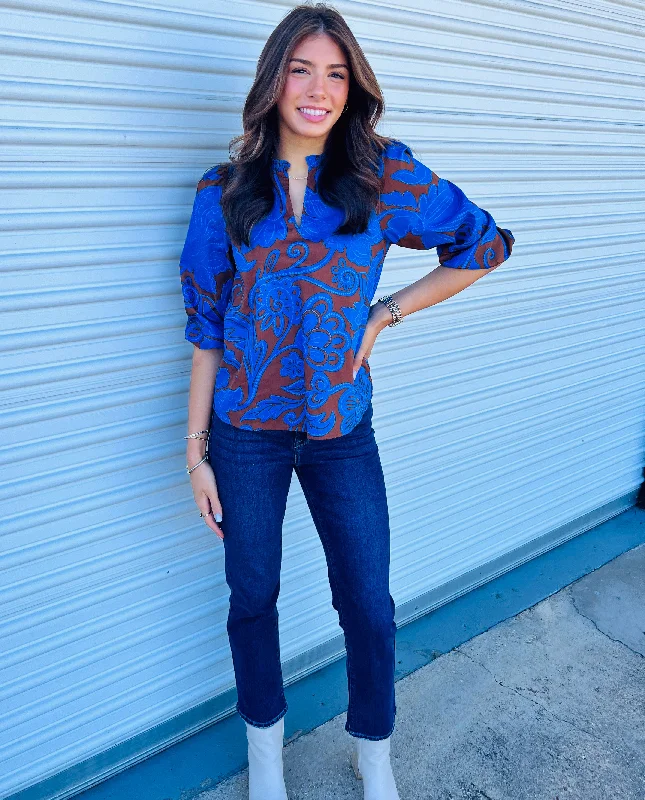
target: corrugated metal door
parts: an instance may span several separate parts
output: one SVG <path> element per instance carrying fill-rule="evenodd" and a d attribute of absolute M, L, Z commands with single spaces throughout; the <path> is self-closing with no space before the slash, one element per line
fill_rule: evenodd
<path fill-rule="evenodd" d="M 2 651 L 0 663 L 0 794 L 62 798 L 209 724 L 232 708 L 234 681 L 225 624 L 228 600 L 221 543 L 199 522 L 183 467 L 189 358 L 177 266 L 197 181 L 206 167 L 225 159 L 263 42 L 290 5 L 177 0 L 161 5 L 43 0 L 12 3 L 0 11 L 4 44 L 2 154 L 3 254 L 1 419 L 2 431 Z M 629 506 L 640 480 L 645 375 L 643 349 L 643 38 L 645 10 L 627 2 L 444 2 L 417 1 L 401 6 L 371 2 L 339 2 L 385 88 L 388 111 L 381 131 L 406 141 L 435 172 L 454 181 L 517 237 L 512 259 L 469 290 L 382 333 L 370 359 L 375 387 L 375 424 L 385 470 L 392 517 L 392 589 L 401 622 L 473 586 L 472 569 L 480 581 Z M 294 478 L 285 525 L 283 579 L 279 608 L 285 677 L 289 680 L 344 651 L 327 581 L 323 552 L 299 486 Z M 400 289 L 437 265 L 435 254 L 391 248 L 378 293 Z"/>

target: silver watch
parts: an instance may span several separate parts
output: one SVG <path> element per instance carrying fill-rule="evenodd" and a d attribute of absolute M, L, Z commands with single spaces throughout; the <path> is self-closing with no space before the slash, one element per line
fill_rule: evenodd
<path fill-rule="evenodd" d="M 403 318 L 398 305 L 391 295 L 386 295 L 378 298 L 378 302 L 384 303 L 387 306 L 394 320 L 387 326 L 392 327 L 402 322 Z"/>

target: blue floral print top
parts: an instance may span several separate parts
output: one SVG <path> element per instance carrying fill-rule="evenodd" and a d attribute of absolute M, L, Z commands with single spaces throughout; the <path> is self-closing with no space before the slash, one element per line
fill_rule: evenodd
<path fill-rule="evenodd" d="M 220 204 L 223 179 L 219 164 L 206 171 L 198 184 L 179 268 L 187 316 L 186 338 L 199 348 L 223 348 L 223 356 L 216 376 L 213 409 L 221 420 L 243 429 L 305 431 L 308 438 L 330 439 L 349 433 L 359 421 L 373 394 L 369 362 L 365 357 L 354 380 L 353 359 L 360 346 L 386 254 L 392 244 L 425 251 L 436 248 L 440 265 L 461 269 L 491 269 L 509 258 L 515 238 L 509 230 L 497 227 L 490 214 L 473 203 L 455 184 L 439 177 L 412 154 L 410 147 L 393 139 L 380 156 L 381 203 L 371 213 L 368 228 L 361 234 L 338 234 L 334 232 L 343 221 L 343 211 L 325 204 L 317 192 L 320 155 L 307 155 L 308 173 L 301 222 L 296 222 L 289 192 L 289 161 L 273 158 L 274 205 L 270 213 L 253 227 L 249 246 L 235 247 L 228 236 Z"/>

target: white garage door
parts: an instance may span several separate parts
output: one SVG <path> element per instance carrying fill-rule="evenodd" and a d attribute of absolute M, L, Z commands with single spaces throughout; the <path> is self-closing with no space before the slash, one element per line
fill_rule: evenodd
<path fill-rule="evenodd" d="M 221 543 L 200 523 L 183 466 L 190 345 L 185 342 L 178 264 L 196 184 L 206 167 L 225 159 L 262 45 L 291 4 L 169 0 L 164 4 L 26 0 L 3 5 L 2 250 L 0 421 L 2 428 L 2 582 L 0 678 L 0 796 L 65 797 L 219 719 L 234 706 L 234 680 L 225 623 L 228 607 Z M 391 2 L 338 2 L 380 78 L 388 109 L 380 131 L 406 141 L 434 171 L 458 184 L 517 237 L 512 259 L 467 291 L 380 335 L 371 357 L 376 430 L 386 475 L 392 522 L 392 588 L 399 624 L 474 586 L 471 570 L 484 580 L 631 505 L 641 476 L 645 373 L 643 326 L 644 175 L 643 102 L 645 8 L 635 3 L 493 0 L 482 2 L 412 0 L 403 7 Z M 331 602 L 323 552 L 295 477 L 285 524 L 280 629 L 286 680 L 343 653 L 342 635 Z M 391 248 L 376 296 L 409 284 L 436 266 L 436 254 Z"/>

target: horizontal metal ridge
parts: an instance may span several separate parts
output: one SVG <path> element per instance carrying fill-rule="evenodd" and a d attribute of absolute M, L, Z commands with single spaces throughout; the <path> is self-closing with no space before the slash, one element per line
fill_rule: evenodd
<path fill-rule="evenodd" d="M 143 537 L 154 535 L 153 531 L 163 524 L 174 526 L 181 530 L 186 526 L 194 511 L 194 501 L 185 491 L 180 494 L 161 496 L 159 492 L 139 497 L 139 504 L 120 516 L 113 508 L 110 517 L 93 517 L 77 522 L 75 527 L 68 526 L 63 530 L 54 529 L 50 532 L 31 528 L 28 535 L 21 532 L 4 538 L 3 567 L 9 570 L 32 564 L 41 559 L 56 557 L 66 558 L 70 551 L 123 536 L 134 536 L 137 532 Z"/>
<path fill-rule="evenodd" d="M 537 496 L 534 490 L 520 504 L 518 496 L 507 493 L 505 501 L 492 508 L 487 516 L 493 523 L 475 540 L 463 541 L 463 520 L 455 520 L 454 508 L 459 503 L 457 498 L 452 509 L 443 514 L 432 516 L 432 528 L 424 524 L 424 518 L 414 517 L 418 523 L 417 529 L 424 531 L 418 538 L 417 545 L 432 531 L 433 547 L 431 556 L 417 556 L 409 565 L 398 567 L 397 563 L 399 555 L 395 546 L 392 555 L 392 579 L 403 587 L 399 595 L 399 604 L 418 595 L 421 586 L 440 585 L 456 575 L 462 574 L 493 556 L 494 551 L 489 547 L 475 547 L 491 535 L 493 526 L 500 532 L 499 518 L 503 508 L 513 513 L 513 517 L 501 531 L 505 536 L 505 545 L 511 550 L 547 531 L 564 508 L 575 519 L 599 501 L 604 502 L 620 495 L 620 479 L 628 476 L 628 470 L 621 473 L 612 471 L 620 461 L 620 457 L 602 459 L 600 463 L 612 476 L 611 486 L 604 477 L 591 478 L 589 474 L 584 474 L 579 485 L 571 481 L 571 493 L 565 493 L 558 497 L 553 495 L 553 489 L 558 488 L 557 483 L 550 482 L 545 474 L 544 494 Z M 459 534 L 461 546 L 454 544 L 439 548 L 437 537 L 448 538 L 454 534 Z M 401 583 L 400 576 L 405 568 L 405 581 Z M 479 523 L 483 521 L 477 512 L 473 511 Z M 464 553 L 461 559 L 454 558 L 458 553 Z M 574 506 L 571 502 L 572 496 L 577 499 Z"/>
<path fill-rule="evenodd" d="M 611 403 L 626 415 L 626 425 L 633 425 L 638 421 L 639 395 L 638 371 L 634 369 L 626 376 L 636 378 L 619 384 L 615 381 L 590 381 L 587 387 L 578 385 L 561 393 L 563 402 L 556 407 L 523 405 L 527 412 L 520 420 L 511 416 L 512 407 L 490 412 L 490 424 L 483 436 L 472 431 L 473 418 L 447 420 L 441 416 L 430 424 L 426 424 L 410 444 L 410 458 L 389 460 L 388 486 L 394 495 L 405 497 L 411 490 L 428 483 L 423 469 L 441 463 L 442 472 L 458 472 L 462 469 L 464 448 L 471 448 L 474 456 L 478 442 L 485 451 L 476 460 L 479 467 L 492 460 L 500 460 L 518 454 L 518 439 L 512 439 L 515 434 L 522 440 L 522 452 L 539 447 L 551 440 L 571 440 L 570 434 L 579 433 L 584 440 L 588 431 L 592 431 L 594 425 L 616 417 L 615 411 L 600 402 Z M 378 418 L 376 426 L 380 438 L 381 430 L 387 428 Z M 598 402 L 590 403 L 590 392 L 598 393 Z M 381 445 L 387 452 L 385 439 Z M 398 509 L 399 505 L 396 501 L 392 507 Z"/>
<path fill-rule="evenodd" d="M 187 574 L 200 567 L 206 568 L 205 575 L 211 577 L 212 562 L 217 552 L 202 533 L 205 527 L 197 518 L 194 527 L 191 547 L 175 553 L 170 563 L 168 552 L 146 562 L 143 572 L 139 563 L 123 560 L 120 574 L 101 580 L 101 575 L 86 574 L 84 583 L 79 582 L 72 594 L 65 592 L 64 587 L 59 585 L 57 593 L 51 592 L 49 598 L 38 598 L 38 624 L 57 622 L 61 619 L 72 619 L 74 614 L 110 600 L 137 597 L 131 593 L 138 589 L 163 585 L 167 575 L 171 574 L 173 581 L 186 580 Z M 34 602 L 33 596 L 31 602 L 13 603 L 10 614 L 5 606 L 1 611 L 4 620 L 3 627 L 7 637 L 26 630 L 33 624 Z M 155 607 L 148 604 L 153 602 L 147 594 L 144 600 L 135 599 L 131 613 Z M 24 658 L 31 648 L 45 645 L 32 637 L 18 647 Z M 106 618 L 114 622 L 119 621 L 118 611 L 106 611 Z M 99 625 L 101 618 L 99 613 L 90 619 L 91 625 Z M 81 631 L 87 623 L 87 617 L 81 617 L 83 621 L 77 624 Z M 9 657 L 13 651 L 6 651 L 1 658 Z M 158 590 L 163 595 L 163 587 Z M 157 602 L 163 601 L 160 595 Z M 199 531 L 199 535 L 195 536 L 195 531 Z"/>

